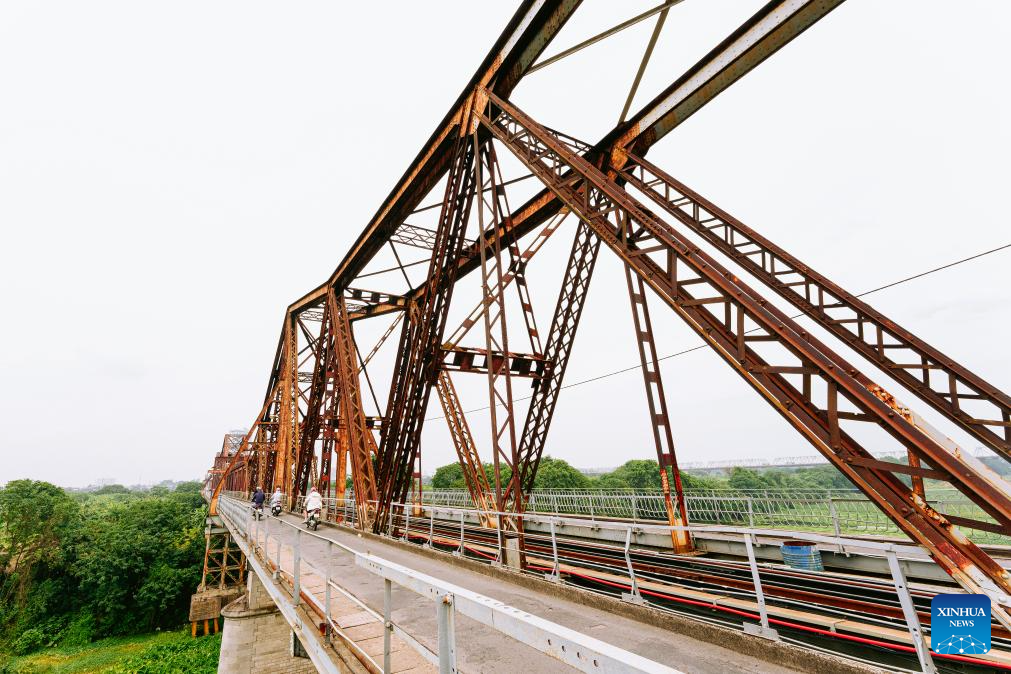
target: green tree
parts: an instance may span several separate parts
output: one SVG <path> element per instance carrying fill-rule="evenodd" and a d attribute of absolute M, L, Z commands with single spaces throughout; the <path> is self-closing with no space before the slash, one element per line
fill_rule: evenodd
<path fill-rule="evenodd" d="M 556 459 L 546 456 L 541 459 L 534 481 L 534 489 L 588 489 L 591 485 L 590 478 L 580 472 L 565 461 L 560 459 Z"/>
<path fill-rule="evenodd" d="M 119 501 L 91 510 L 87 513 L 74 548 L 75 560 L 69 572 L 78 580 L 81 594 L 85 597 L 85 607 L 95 618 L 96 631 L 100 636 L 173 627 L 184 613 L 188 595 L 199 581 L 203 548 L 202 529 L 203 509 L 195 510 L 188 494 L 168 497 L 145 497 Z"/>
<path fill-rule="evenodd" d="M 627 462 L 610 473 L 610 475 L 626 483 L 630 488 L 641 489 L 661 489 L 661 483 L 658 461 L 649 459 L 634 459 Z"/>
<path fill-rule="evenodd" d="M 452 489 L 465 487 L 462 468 L 459 463 L 455 462 L 437 468 L 431 482 L 431 486 L 436 489 Z"/>
<path fill-rule="evenodd" d="M 62 558 L 62 543 L 78 513 L 77 504 L 60 488 L 50 483 L 30 480 L 14 480 L 0 490 L 0 579 L 4 580 L 0 588 L 0 605 L 15 604 L 24 606 L 29 588 L 40 566 L 57 566 Z"/>
<path fill-rule="evenodd" d="M 728 477 L 728 483 L 731 488 L 738 490 L 755 490 L 766 489 L 770 486 L 767 479 L 763 479 L 762 475 L 753 470 L 737 467 L 732 468 Z"/>
<path fill-rule="evenodd" d="M 120 484 L 111 484 L 103 486 L 95 491 L 94 493 L 99 495 L 120 494 L 127 494 L 131 493 L 130 489 Z"/>

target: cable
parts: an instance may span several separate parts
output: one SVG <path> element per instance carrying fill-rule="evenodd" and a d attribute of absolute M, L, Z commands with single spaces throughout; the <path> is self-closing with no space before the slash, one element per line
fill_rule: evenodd
<path fill-rule="evenodd" d="M 918 279 L 1006 249 L 1011 248 L 1011 243 L 1008 243 L 916 274 L 857 294 L 856 297 L 862 297 Z M 613 371 L 561 386 L 560 389 L 566 389 L 597 381 L 631 371 L 640 369 L 640 364 Z M 659 357 L 658 361 L 667 360 L 706 348 L 708 345 L 703 343 L 665 356 Z M 485 406 L 466 410 L 463 414 L 487 410 L 491 407 Z M 532 395 L 514 399 L 514 401 L 519 401 L 531 399 Z M 445 416 L 427 417 L 426 421 L 441 419 Z M 792 319 L 806 315 L 802 312 L 789 317 Z"/>

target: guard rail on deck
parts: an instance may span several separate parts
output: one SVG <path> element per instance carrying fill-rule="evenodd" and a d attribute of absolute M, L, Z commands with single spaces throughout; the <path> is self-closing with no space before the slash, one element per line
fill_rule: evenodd
<path fill-rule="evenodd" d="M 883 512 L 860 493 L 846 490 L 694 490 L 684 493 L 689 522 L 696 524 L 736 525 L 752 528 L 783 528 L 829 533 L 836 536 L 880 535 L 906 537 Z M 617 519 L 635 522 L 666 522 L 667 518 L 663 496 L 659 491 L 614 490 L 538 490 L 531 494 L 526 510 L 530 513 L 585 516 L 591 519 Z M 964 518 L 989 521 L 993 519 L 973 503 L 951 490 L 951 494 L 940 494 L 928 502 L 939 512 Z M 426 505 L 475 508 L 467 490 L 423 490 L 422 503 Z M 979 544 L 1011 545 L 1011 537 L 987 531 L 966 530 L 967 537 Z M 349 497 L 340 501 L 332 498 L 325 499 L 327 519 L 333 519 L 334 513 L 350 520 L 351 513 L 344 511 L 354 503 L 349 490 Z M 489 493 L 488 503 L 495 502 Z"/>
<path fill-rule="evenodd" d="M 422 540 L 430 548 L 437 543 L 445 547 L 449 538 L 436 530 L 437 525 L 445 529 L 447 521 L 459 523 L 455 554 L 473 553 L 496 564 L 503 564 L 506 560 L 503 525 L 510 519 L 522 519 L 527 541 L 540 541 L 546 550 L 550 545 L 551 555 L 526 552 L 527 568 L 544 571 L 545 578 L 558 582 L 567 571 L 559 555 L 559 530 L 613 531 L 624 540 L 623 549 L 628 591 L 621 596 L 632 603 L 645 603 L 640 587 L 642 580 L 636 573 L 631 558 L 631 546 L 642 534 L 658 534 L 668 538 L 672 530 L 688 531 L 692 534 L 717 534 L 741 540 L 746 550 L 755 600 L 752 611 L 736 611 L 741 616 L 752 616 L 758 625 L 746 620 L 743 624 L 744 631 L 777 641 L 779 637 L 772 625 L 783 622 L 769 616 L 759 569 L 768 565 L 758 563 L 753 549 L 759 544 L 777 545 L 783 538 L 830 546 L 842 554 L 875 554 L 885 557 L 902 612 L 910 650 L 914 651 L 923 672 L 936 672 L 928 640 L 920 624 L 899 558 L 923 560 L 927 557 L 920 547 L 894 542 L 849 538 L 812 532 L 717 525 L 674 527 L 664 523 L 628 522 L 527 512 L 520 515 L 462 507 L 397 502 L 390 510 L 387 534 L 406 539 Z M 331 518 L 355 526 L 357 513 L 352 499 L 323 499 Z M 482 545 L 468 538 L 468 517 L 484 522 L 483 533 L 496 539 L 495 545 Z M 535 533 L 528 527 L 535 523 L 547 533 Z"/>
<path fill-rule="evenodd" d="M 328 627 L 326 638 L 336 635 L 371 672 L 391 672 L 391 638 L 394 633 L 426 659 L 437 665 L 441 674 L 456 672 L 455 611 L 460 613 L 546 654 L 580 671 L 602 673 L 637 672 L 663 674 L 679 674 L 677 671 L 601 641 L 532 615 L 498 601 L 367 553 L 358 552 L 342 544 L 267 514 L 263 520 L 251 518 L 249 503 L 224 495 L 218 502 L 218 511 L 232 531 L 239 534 L 251 550 L 271 568 L 271 539 L 274 543 L 273 565 L 276 573 L 289 575 L 291 582 L 291 604 L 298 606 L 304 596 L 312 604 L 311 608 L 324 618 Z M 436 604 L 438 624 L 438 652 L 434 654 L 391 620 L 393 583 L 429 598 Z M 383 663 L 377 662 L 344 633 L 331 614 L 331 594 L 333 590 L 347 597 L 385 625 Z M 347 589 L 336 584 L 330 574 L 330 561 L 336 554 L 353 556 L 356 566 L 384 579 L 384 611 L 381 617 Z M 311 537 L 325 542 L 328 550 L 321 569 L 301 555 L 303 537 Z M 317 597 L 302 587 L 304 565 L 324 580 L 324 597 Z M 283 570 L 281 551 L 286 539 L 293 536 L 291 572 Z M 271 579 L 263 579 L 266 586 Z"/>

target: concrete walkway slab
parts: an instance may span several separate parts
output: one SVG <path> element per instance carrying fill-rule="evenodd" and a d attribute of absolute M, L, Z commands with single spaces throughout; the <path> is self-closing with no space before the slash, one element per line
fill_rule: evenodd
<path fill-rule="evenodd" d="M 345 528 L 323 526 L 316 533 L 357 551 L 369 553 L 497 600 L 636 654 L 685 672 L 713 673 L 736 672 L 783 674 L 798 671 L 749 655 L 624 617 L 572 600 L 561 599 L 525 586 L 503 581 L 450 563 L 393 542 L 363 536 Z M 463 671 L 474 672 L 535 674 L 562 671 L 565 667 L 560 662 L 491 628 L 459 615 L 456 620 L 458 666 Z M 438 651 L 435 605 L 431 600 L 393 585 L 393 621 L 419 642 L 433 651 Z M 371 609 L 381 614 L 383 607 L 384 583 L 382 579 L 358 567 L 352 556 L 336 548 L 330 563 L 331 577 Z M 310 536 L 301 536 L 302 558 L 321 570 L 327 556 L 327 544 Z M 359 626 L 352 626 L 353 614 L 341 615 L 341 625 L 347 619 L 349 629 L 375 629 L 366 620 Z M 283 527 L 286 544 L 295 535 L 290 528 Z M 301 518 L 285 515 L 284 520 L 299 525 Z"/>

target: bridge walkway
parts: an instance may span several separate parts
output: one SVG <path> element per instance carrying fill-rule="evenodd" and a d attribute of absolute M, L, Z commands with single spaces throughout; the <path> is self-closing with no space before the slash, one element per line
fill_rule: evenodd
<path fill-rule="evenodd" d="M 451 563 L 393 541 L 361 536 L 348 528 L 321 526 L 316 533 L 320 536 L 471 590 L 680 671 L 705 673 L 744 672 L 783 674 L 799 671 L 685 635 L 634 620 L 571 600 L 562 599 L 527 586 L 508 582 Z M 459 614 L 456 618 L 458 668 L 465 671 L 535 674 L 560 671 L 561 664 L 551 657 Z M 394 585 L 392 620 L 418 642 L 433 651 L 438 651 L 436 614 L 431 600 Z M 352 556 L 335 548 L 330 567 L 331 578 L 371 609 L 381 615 L 384 601 L 384 580 L 356 565 Z M 382 652 L 382 625 L 373 616 L 343 597 L 339 607 L 331 603 L 338 623 L 372 655 Z M 311 536 L 302 536 L 299 548 L 304 564 L 302 570 L 302 590 L 322 597 L 323 579 L 313 576 L 313 568 L 324 569 L 328 544 Z M 272 541 L 279 539 L 281 567 L 288 573 L 293 567 L 294 530 L 276 525 L 271 532 Z M 402 643 L 395 646 L 394 671 L 425 671 L 429 665 Z M 299 516 L 285 514 L 281 517 L 294 525 L 302 521 Z M 271 562 L 276 554 L 273 541 L 270 550 Z"/>

